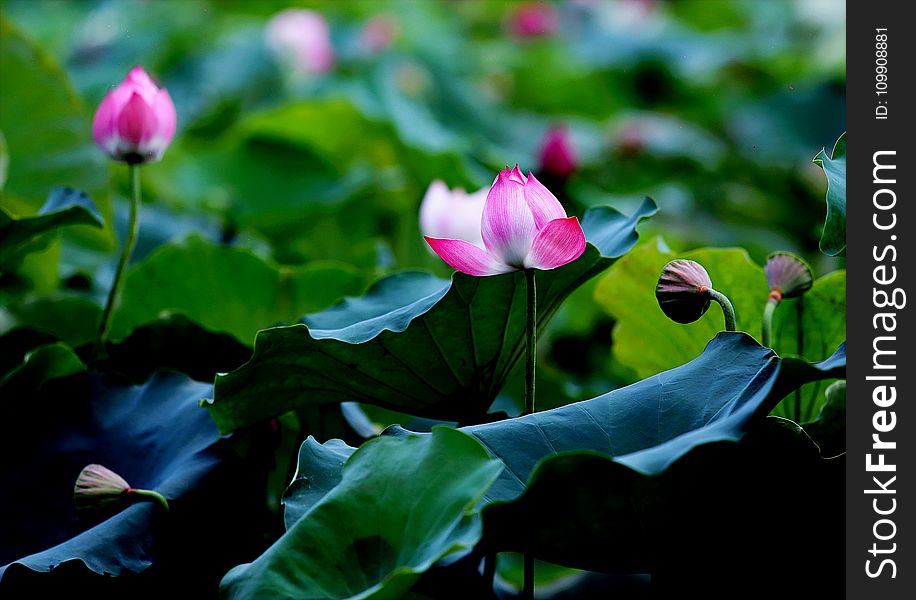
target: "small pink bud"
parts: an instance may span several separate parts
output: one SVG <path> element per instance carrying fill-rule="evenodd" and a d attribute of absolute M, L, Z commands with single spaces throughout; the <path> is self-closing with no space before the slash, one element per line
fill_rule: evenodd
<path fill-rule="evenodd" d="M 578 154 L 567 129 L 562 126 L 554 126 L 548 131 L 543 140 L 540 151 L 540 167 L 541 171 L 562 179 L 568 178 L 576 169 L 578 165 Z"/>
<path fill-rule="evenodd" d="M 142 67 L 136 65 L 119 85 L 108 93 L 99 106 L 95 114 L 93 124 L 93 135 L 96 142 L 112 159 L 133 164 L 138 164 L 159 160 L 173 139 L 176 130 L 177 118 L 175 108 L 167 91 L 156 86 Z"/>
<path fill-rule="evenodd" d="M 510 16 L 509 23 L 510 31 L 519 38 L 529 38 L 550 36 L 556 33 L 558 29 L 558 16 L 555 9 L 552 5 L 542 2 L 520 5 Z"/>
<path fill-rule="evenodd" d="M 664 268 L 659 278 L 656 289 L 656 297 L 662 311 L 673 321 L 684 324 L 693 322 L 701 318 L 710 306 L 712 283 L 707 271 L 698 263 L 688 260 L 675 260 L 668 263 Z"/>
<path fill-rule="evenodd" d="M 789 298 L 801 296 L 813 286 L 813 277 L 810 267 L 799 256 L 786 252 L 778 252 L 769 255 L 765 265 L 765 271 L 768 284 L 771 290 L 771 296 L 778 302 L 783 298 Z"/>
<path fill-rule="evenodd" d="M 322 15 L 314 11 L 302 9 L 287 9 L 273 16 L 267 24 L 265 34 L 267 46 L 281 58 L 290 61 L 299 71 L 318 74 L 328 72 L 334 66 L 335 56 L 328 24 Z"/>

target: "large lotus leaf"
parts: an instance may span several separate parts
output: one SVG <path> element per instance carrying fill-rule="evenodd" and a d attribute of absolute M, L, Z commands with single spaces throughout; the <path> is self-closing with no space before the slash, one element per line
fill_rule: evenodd
<path fill-rule="evenodd" d="M 300 267 L 281 267 L 266 261 L 247 250 L 219 245 L 195 236 L 180 243 L 162 246 L 128 272 L 121 298 L 113 318 L 111 339 L 124 338 L 137 327 L 153 321 L 163 313 L 172 312 L 183 314 L 211 331 L 232 333 L 242 344 L 251 345 L 257 331 L 277 324 L 295 322 L 304 314 L 327 307 L 343 296 L 359 292 L 363 286 L 362 277 L 353 269 L 337 265 L 317 264 Z"/>
<path fill-rule="evenodd" d="M 824 579 L 813 575 L 842 560 L 844 520 L 842 497 L 845 470 L 842 461 L 823 461 L 817 448 L 796 424 L 771 416 L 753 427 L 739 443 L 723 441 L 697 446 L 656 475 L 644 475 L 603 454 L 584 452 L 561 453 L 543 460 L 533 472 L 523 495 L 513 501 L 492 503 L 483 510 L 485 534 L 481 551 L 526 550 L 542 559 L 577 568 L 616 573 L 652 573 L 653 588 L 662 597 L 675 597 L 698 591 L 700 596 L 731 597 L 736 585 L 754 581 L 755 589 L 790 589 L 817 597 L 825 591 Z M 803 507 L 818 507 L 816 515 L 799 518 Z M 773 569 L 773 562 L 788 566 Z"/>
<path fill-rule="evenodd" d="M 69 188 L 54 188 L 37 215 L 28 217 L 17 217 L 12 215 L 4 208 L 0 207 L 0 272 L 14 268 L 20 259 L 30 251 L 43 249 L 47 244 L 47 238 L 42 235 L 64 226 L 73 225 L 88 225 L 101 228 L 105 222 L 90 198 L 83 193 Z"/>
<path fill-rule="evenodd" d="M 814 162 L 822 167 L 827 178 L 828 188 L 826 197 L 827 207 L 826 220 L 820 242 L 820 250 L 830 256 L 845 254 L 846 244 L 846 136 L 845 132 L 838 138 L 829 158 L 823 148 L 814 159 Z"/>
<path fill-rule="evenodd" d="M 709 273 L 715 288 L 729 297 L 735 307 L 738 329 L 759 339 L 763 312 L 769 290 L 763 269 L 754 263 L 743 249 L 707 248 L 678 253 L 666 249 L 660 239 L 633 249 L 598 280 L 594 299 L 617 320 L 613 334 L 615 359 L 635 371 L 640 378 L 645 378 L 688 361 L 702 351 L 706 344 L 724 325 L 722 311 L 714 304 L 700 320 L 686 325 L 676 323 L 667 318 L 658 306 L 654 293 L 658 276 L 666 263 L 676 258 L 695 260 L 704 266 Z M 804 312 L 805 356 L 817 359 L 827 355 L 845 340 L 845 271 L 837 271 L 817 279 L 803 301 L 807 308 Z M 797 354 L 796 333 L 796 299 L 786 299 L 776 312 L 774 318 L 775 341 L 773 347 L 780 355 Z M 664 353 L 651 349 L 665 348 Z"/>
<path fill-rule="evenodd" d="M 4 81 L 0 106 L 0 125 L 9 152 L 8 175 L 2 194 L 4 207 L 14 214 L 23 215 L 34 214 L 53 187 L 67 185 L 84 191 L 96 200 L 104 216 L 110 215 L 107 193 L 108 173 L 104 154 L 92 142 L 90 116 L 71 84 L 66 74 L 42 48 L 28 39 L 7 19 L 0 17 L 0 72 Z M 97 233 L 89 235 L 107 245 L 111 243 L 111 229 L 106 228 L 104 240 Z"/>
<path fill-rule="evenodd" d="M 588 451 L 611 457 L 626 468 L 645 475 L 657 475 L 695 447 L 715 442 L 740 440 L 750 425 L 764 416 L 788 393 L 807 382 L 842 375 L 845 369 L 845 344 L 830 358 L 815 365 L 793 358 L 781 360 L 744 333 L 722 332 L 712 340 L 702 354 L 689 363 L 596 398 L 517 418 L 460 428 L 476 437 L 507 467 L 486 494 L 487 500 L 510 500 L 522 493 L 530 474 L 543 458 L 566 452 Z M 317 459 L 341 451 L 335 446 L 320 453 L 300 454 L 300 474 L 331 481 L 334 477 L 325 471 L 333 461 Z M 405 435 L 408 431 L 393 425 L 385 432 L 390 435 Z M 296 495 L 303 504 L 309 502 L 302 493 Z M 311 456 L 310 467 L 303 463 Z"/>
<path fill-rule="evenodd" d="M 225 569 L 239 559 L 240 544 L 251 542 L 251 526 L 243 521 L 228 530 L 224 525 L 232 514 L 249 514 L 256 505 L 245 474 L 222 441 L 210 417 L 196 406 L 200 397 L 209 394 L 210 387 L 176 374 L 158 375 L 142 386 L 126 386 L 98 375 L 83 374 L 46 383 L 40 394 L 4 395 L 0 408 L 0 450 L 7 458 L 0 469 L 0 589 L 0 595 L 29 588 L 31 595 L 47 586 L 60 585 L 64 573 L 80 575 L 94 586 L 105 586 L 109 578 L 89 576 L 138 574 L 156 564 L 157 580 L 175 585 L 194 571 L 193 584 L 182 583 L 182 590 L 196 594 L 212 588 Z M 74 483 L 83 466 L 98 462 L 122 475 L 132 486 L 157 490 L 169 499 L 171 509 L 167 514 L 151 503 L 134 504 L 115 514 L 91 519 L 77 515 L 73 500 Z"/>
<path fill-rule="evenodd" d="M 482 533 L 479 514 L 474 507 L 502 468 L 474 438 L 451 428 L 436 428 L 432 434 L 404 439 L 377 438 L 364 444 L 343 466 L 340 482 L 307 511 L 273 546 L 252 563 L 233 568 L 222 581 L 221 588 L 224 598 L 323 598 L 398 598 L 408 591 L 421 573 L 446 556 L 453 560 L 470 552 Z"/>
<path fill-rule="evenodd" d="M 426 274 L 410 273 L 395 275 L 377 282 L 364 297 L 349 299 L 324 312 L 308 316 L 303 324 L 266 330 L 258 334 L 252 359 L 241 368 L 216 380 L 215 396 L 209 407 L 221 430 L 228 431 L 307 404 L 360 401 L 422 416 L 459 421 L 475 420 L 484 414 L 523 353 L 525 318 L 525 279 L 521 271 L 492 277 L 472 277 L 457 272 L 450 282 Z M 588 211 L 582 223 L 589 243 L 581 258 L 557 270 L 536 272 L 540 327 L 544 327 L 570 293 L 626 253 L 637 240 L 636 225 L 655 211 L 655 204 L 648 198 L 630 217 L 605 206 Z"/>
<path fill-rule="evenodd" d="M 790 391 L 807 382 L 841 375 L 845 370 L 845 344 L 829 359 L 815 365 L 793 358 L 781 360 L 769 349 L 760 345 L 746 334 L 722 332 L 711 341 L 700 356 L 686 364 L 593 399 L 513 419 L 463 428 L 473 434 L 498 458 L 504 462 L 507 468 L 486 495 L 491 500 L 511 499 L 521 493 L 531 472 L 542 458 L 562 452 L 588 450 L 614 457 L 617 462 L 640 473 L 651 475 L 659 473 L 694 447 L 712 442 L 739 440 L 752 421 L 763 417 Z"/>

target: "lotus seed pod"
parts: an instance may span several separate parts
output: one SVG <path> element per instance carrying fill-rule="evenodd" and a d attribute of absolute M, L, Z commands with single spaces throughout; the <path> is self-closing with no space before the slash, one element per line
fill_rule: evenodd
<path fill-rule="evenodd" d="M 669 318 L 676 322 L 684 324 L 696 321 L 708 310 L 711 300 L 710 291 L 712 287 L 712 282 L 706 270 L 698 262 L 687 260 L 674 260 L 665 265 L 659 278 L 655 293 L 660 307 Z"/>
<path fill-rule="evenodd" d="M 81 471 L 77 479 L 74 489 L 74 500 L 77 509 L 95 509 L 104 508 L 114 505 L 121 505 L 124 501 L 124 493 L 131 488 L 121 476 L 101 465 L 95 464 L 90 464 Z"/>
<path fill-rule="evenodd" d="M 801 296 L 812 287 L 813 277 L 811 269 L 799 256 L 786 252 L 777 252 L 768 256 L 765 266 L 765 271 L 768 284 L 777 302 L 784 298 L 791 298 Z"/>

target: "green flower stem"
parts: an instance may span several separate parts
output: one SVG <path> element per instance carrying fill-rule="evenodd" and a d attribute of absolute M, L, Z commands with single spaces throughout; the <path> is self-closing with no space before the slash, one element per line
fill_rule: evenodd
<path fill-rule="evenodd" d="M 803 326 L 804 304 L 804 297 L 799 297 L 796 304 L 797 352 L 799 356 L 804 356 L 804 330 Z M 794 407 L 793 417 L 796 423 L 801 423 L 801 413 L 802 397 L 800 388 L 795 390 Z"/>
<path fill-rule="evenodd" d="M 535 412 L 535 382 L 537 315 L 537 301 L 535 275 L 535 270 L 530 268 L 525 270 L 527 295 L 526 357 L 526 377 L 525 414 L 531 414 Z M 526 551 L 523 556 L 523 589 L 521 597 L 525 600 L 533 600 L 535 587 L 534 578 L 535 572 L 534 557 Z"/>
<path fill-rule="evenodd" d="M 725 330 L 733 332 L 737 330 L 736 323 L 736 318 L 734 309 L 729 299 L 723 294 L 713 289 L 709 289 L 708 293 L 711 299 L 715 301 L 721 305 L 724 314 L 725 322 Z"/>
<path fill-rule="evenodd" d="M 770 297 L 767 301 L 763 314 L 762 327 L 762 344 L 767 347 L 772 347 L 773 340 L 772 337 L 772 321 L 775 310 L 779 303 L 774 297 Z"/>
<path fill-rule="evenodd" d="M 169 510 L 169 505 L 167 499 L 160 493 L 150 490 L 130 488 L 124 491 L 124 493 L 133 500 L 138 498 L 158 503 L 167 513 Z"/>
<path fill-rule="evenodd" d="M 526 367 L 525 376 L 526 380 L 525 397 L 525 414 L 535 413 L 535 381 L 537 308 L 535 274 L 535 269 L 525 269 L 527 284 L 527 316 L 526 339 Z"/>
<path fill-rule="evenodd" d="M 106 303 L 99 328 L 98 343 L 100 350 L 103 351 L 111 323 L 113 308 L 123 286 L 124 273 L 130 257 L 136 244 L 138 231 L 138 215 L 141 195 L 140 184 L 140 166 L 136 164 L 129 164 L 131 184 L 130 206 L 127 238 L 118 263 L 115 275 Z"/>

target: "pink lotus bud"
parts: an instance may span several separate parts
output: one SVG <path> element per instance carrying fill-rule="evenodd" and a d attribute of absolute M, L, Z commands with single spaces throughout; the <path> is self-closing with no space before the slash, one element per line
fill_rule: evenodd
<path fill-rule="evenodd" d="M 765 266 L 765 272 L 772 298 L 778 302 L 783 298 L 789 298 L 801 296 L 812 287 L 813 277 L 810 267 L 799 257 L 787 252 L 777 252 L 768 256 Z"/>
<path fill-rule="evenodd" d="M 267 25 L 265 34 L 267 46 L 282 59 L 290 61 L 298 70 L 308 73 L 325 73 L 334 66 L 334 50 L 331 42 L 329 26 L 323 16 L 316 12 L 303 9 L 287 9 L 272 17 Z"/>
<path fill-rule="evenodd" d="M 128 74 L 124 81 L 108 93 L 96 111 L 93 123 L 93 135 L 96 142 L 112 159 L 132 164 L 138 164 L 159 160 L 174 137 L 177 120 L 175 108 L 167 90 L 158 88 L 141 66 L 136 66 Z"/>
<path fill-rule="evenodd" d="M 482 189 L 470 194 L 459 188 L 451 190 L 440 180 L 435 180 L 430 184 L 421 204 L 419 217 L 421 233 L 425 236 L 463 240 L 484 249 L 481 231 L 481 220 L 488 190 Z"/>
<path fill-rule="evenodd" d="M 546 270 L 557 268 L 575 260 L 584 252 L 586 245 L 584 233 L 576 217 L 567 217 L 565 210 L 557 198 L 530 173 L 525 177 L 516 165 L 514 169 L 501 170 L 487 195 L 479 226 L 483 247 L 460 239 L 425 237 L 432 249 L 450 266 L 468 275 L 485 276 L 532 268 Z"/>
<path fill-rule="evenodd" d="M 659 278 L 656 289 L 656 296 L 659 306 L 666 315 L 675 322 L 684 324 L 693 322 L 702 317 L 709 307 L 712 299 L 710 292 L 712 288 L 712 282 L 707 272 L 700 264 L 690 260 L 684 260 L 678 259 L 666 264 Z"/>
<path fill-rule="evenodd" d="M 360 33 L 360 41 L 363 47 L 371 54 L 375 54 L 381 52 L 390 46 L 396 38 L 398 31 L 398 26 L 396 20 L 385 14 L 373 17 L 365 24 Z"/>
<path fill-rule="evenodd" d="M 528 38 L 549 36 L 555 34 L 558 28 L 558 16 L 554 7 L 550 4 L 539 2 L 519 6 L 510 16 L 509 23 L 510 31 L 519 38 Z"/>
<path fill-rule="evenodd" d="M 576 169 L 578 165 L 578 154 L 567 129 L 562 126 L 553 126 L 545 136 L 540 151 L 540 167 L 541 171 L 563 179 L 568 178 Z"/>

